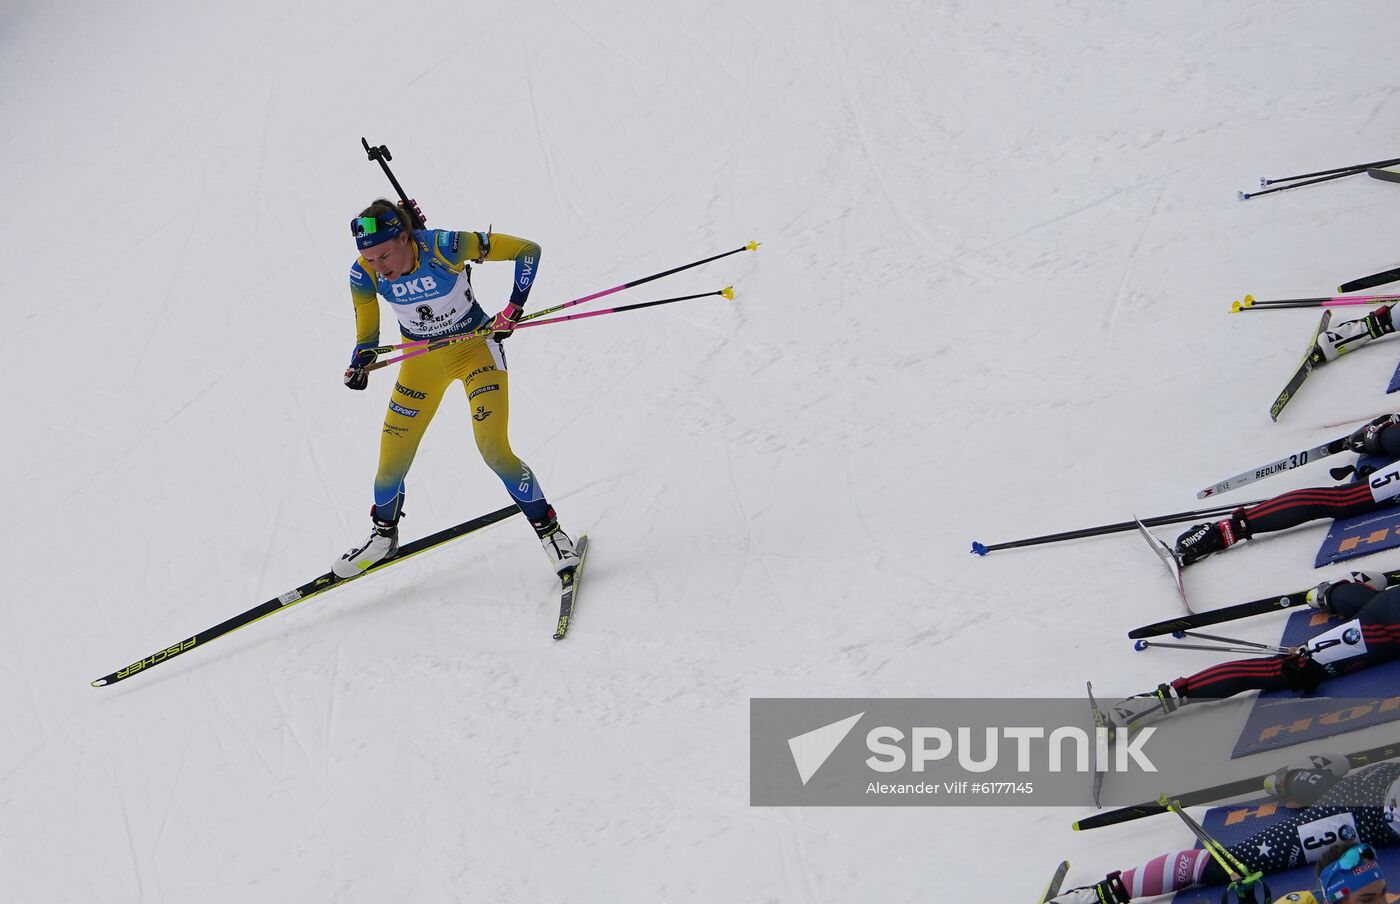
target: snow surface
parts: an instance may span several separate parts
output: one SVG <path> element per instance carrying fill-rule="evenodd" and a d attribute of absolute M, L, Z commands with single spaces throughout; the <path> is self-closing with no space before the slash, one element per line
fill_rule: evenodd
<path fill-rule="evenodd" d="M 883 2 L 414 4 L 411 12 L 362 0 L 220 4 L 9 1 L 0 12 L 1 158 L 9 207 L 0 227 L 8 278 L 4 471 L 10 475 L 0 630 L 0 885 L 10 900 L 57 902 L 270 901 L 790 902 L 1032 900 L 1061 856 L 1083 882 L 1189 840 L 1179 827 L 1154 820 L 1077 836 L 1067 826 L 1083 809 L 753 809 L 747 804 L 750 696 L 1079 695 L 1084 681 L 1130 693 L 1205 664 L 1200 653 L 1132 654 L 1122 631 L 1177 611 L 1161 567 L 1134 534 L 973 558 L 967 546 L 1194 506 L 1196 488 L 1339 432 L 1322 425 L 1381 413 L 1396 346 L 1377 344 L 1316 375 L 1276 426 L 1266 417 L 1317 312 L 1226 315 L 1233 298 L 1323 294 L 1344 280 L 1400 263 L 1392 226 L 1400 188 L 1361 177 L 1238 204 L 1255 180 L 1400 154 L 1387 123 L 1400 113 L 1388 45 L 1400 13 L 1390 2 Z M 359 144 L 389 143 L 396 172 L 436 226 L 494 228 L 540 241 L 545 255 L 531 305 L 553 303 L 757 239 L 763 248 L 627 294 L 632 301 L 735 285 L 739 295 L 521 333 L 510 342 L 514 446 L 540 475 L 568 528 L 596 538 L 574 633 L 553 644 L 554 584 L 528 527 L 518 519 L 263 623 L 108 690 L 89 680 L 309 579 L 364 533 L 387 377 L 353 394 L 339 380 L 352 340 L 346 219 L 388 187 Z M 412 471 L 405 536 L 424 534 L 508 501 L 473 449 L 463 400 L 446 402 Z M 1207 562 L 1187 576 L 1204 606 L 1307 585 L 1316 525 Z M 507 297 L 509 269 L 481 268 L 477 288 L 492 309 Z M 1270 480 L 1267 493 L 1327 480 L 1320 465 Z M 1254 639 L 1277 637 L 1276 621 L 1240 629 Z"/>

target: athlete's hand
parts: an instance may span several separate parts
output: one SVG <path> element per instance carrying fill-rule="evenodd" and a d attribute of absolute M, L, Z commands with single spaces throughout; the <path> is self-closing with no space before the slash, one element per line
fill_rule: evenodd
<path fill-rule="evenodd" d="M 365 368 L 376 360 L 376 354 L 368 350 L 363 350 L 355 353 L 351 361 L 350 367 L 345 371 L 344 378 L 345 385 L 352 390 L 363 390 L 367 388 L 368 382 L 368 373 Z"/>
<path fill-rule="evenodd" d="M 1377 418 L 1354 431 L 1348 439 L 1348 447 L 1352 452 L 1380 455 L 1388 454 L 1385 449 L 1380 436 L 1381 432 L 1392 426 L 1400 425 L 1400 415 L 1394 414 L 1389 414 Z"/>
<path fill-rule="evenodd" d="M 491 338 L 499 342 L 511 336 L 523 313 L 523 308 L 509 302 L 495 317 L 491 324 Z"/>

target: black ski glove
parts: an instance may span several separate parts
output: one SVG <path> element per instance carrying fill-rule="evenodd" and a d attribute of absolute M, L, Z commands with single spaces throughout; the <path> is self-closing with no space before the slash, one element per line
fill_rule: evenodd
<path fill-rule="evenodd" d="M 1391 455 L 1385 448 L 1381 440 L 1381 433 L 1391 426 L 1400 425 L 1400 414 L 1388 414 L 1377 418 L 1365 425 L 1355 430 L 1348 439 L 1348 450 L 1358 453 L 1367 453 L 1375 455 Z"/>
<path fill-rule="evenodd" d="M 344 382 L 347 387 L 357 391 L 366 389 L 368 384 L 368 373 L 365 368 L 374 362 L 377 356 L 373 351 L 363 350 L 356 352 L 352 357 L 350 365 L 344 375 Z"/>

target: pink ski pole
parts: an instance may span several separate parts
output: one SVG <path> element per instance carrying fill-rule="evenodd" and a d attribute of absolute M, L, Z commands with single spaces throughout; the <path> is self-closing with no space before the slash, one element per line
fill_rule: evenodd
<path fill-rule="evenodd" d="M 640 278 L 575 299 L 525 316 L 521 321 L 521 325 L 553 313 L 634 287 L 741 252 L 757 250 L 761 243 L 752 241 L 745 246 L 684 265 Z M 383 354 L 391 351 L 421 349 L 430 345 L 435 345 L 435 340 L 420 340 L 401 344 L 376 347 L 370 350 L 378 354 Z M 470 338 L 475 333 L 453 338 Z"/>
<path fill-rule="evenodd" d="M 602 310 L 539 320 L 523 320 L 514 327 L 517 329 L 556 323 L 623 312 L 711 296 L 719 296 L 732 300 L 734 296 L 732 286 L 720 290 L 619 306 Z M 376 370 L 394 363 L 418 356 L 455 342 L 490 334 L 494 331 L 488 326 L 477 330 L 430 343 L 424 347 L 415 348 L 402 355 L 373 363 L 365 367 L 366 371 Z"/>

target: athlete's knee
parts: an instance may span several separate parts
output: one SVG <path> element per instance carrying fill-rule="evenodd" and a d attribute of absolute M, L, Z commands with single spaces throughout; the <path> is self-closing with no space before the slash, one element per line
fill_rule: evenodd
<path fill-rule="evenodd" d="M 483 418 L 480 411 L 474 413 L 475 424 L 474 437 L 480 456 L 492 470 L 504 478 L 508 472 L 512 474 L 519 470 L 521 462 L 512 450 L 503 420 L 495 424 L 484 423 L 496 413 L 487 410 Z"/>
<path fill-rule="evenodd" d="M 508 444 L 496 444 L 479 444 L 478 448 L 483 460 L 491 470 L 503 479 L 512 479 L 520 474 L 523 469 L 523 463 L 513 452 Z"/>

